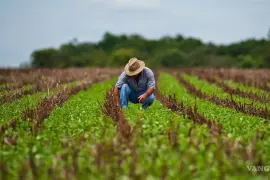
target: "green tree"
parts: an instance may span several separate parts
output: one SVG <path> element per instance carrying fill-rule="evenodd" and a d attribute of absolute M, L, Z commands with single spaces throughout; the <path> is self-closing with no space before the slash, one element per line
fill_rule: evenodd
<path fill-rule="evenodd" d="M 197 38 L 185 37 L 181 35 L 176 35 L 175 37 L 165 36 L 159 39 L 146 39 L 142 36 L 137 34 L 125 35 L 117 35 L 107 32 L 104 35 L 102 40 L 96 43 L 88 42 L 80 42 L 75 38 L 68 42 L 64 43 L 58 48 L 47 48 L 34 51 L 31 55 L 31 65 L 34 67 L 68 67 L 75 66 L 79 67 L 86 66 L 96 66 L 100 67 L 109 66 L 114 66 L 116 67 L 125 65 L 128 59 L 135 56 L 146 61 L 148 66 L 171 67 L 203 66 L 212 67 L 245 67 L 258 68 L 269 67 L 270 47 L 270 41 L 265 39 L 247 39 L 247 40 L 227 45 L 217 45 L 213 43 L 208 43 L 206 44 Z M 268 34 L 270 37 L 270 28 Z"/>
<path fill-rule="evenodd" d="M 270 40 L 270 29 L 269 27 L 267 38 L 268 37 L 269 42 Z"/>
<path fill-rule="evenodd" d="M 251 55 L 241 55 L 240 57 L 239 55 L 240 61 L 241 59 L 240 66 L 242 68 L 252 68 L 257 67 L 256 61 L 254 59 Z"/>
<path fill-rule="evenodd" d="M 98 46 L 102 48 L 104 50 L 108 52 L 111 52 L 114 48 L 119 42 L 123 41 L 123 37 L 119 37 L 108 32 L 106 32 L 103 37 L 103 40 L 98 43 Z"/>
<path fill-rule="evenodd" d="M 109 66 L 109 63 L 108 65 L 110 58 L 111 57 L 107 55 L 106 52 L 101 49 L 95 49 L 88 53 L 90 57 L 91 61 L 90 64 L 87 65 L 91 66 L 102 67 Z"/>
<path fill-rule="evenodd" d="M 155 57 L 150 64 L 153 66 L 158 66 L 171 68 L 176 67 L 185 67 L 189 66 L 189 63 L 188 58 L 186 53 L 177 49 L 169 49 L 162 52 Z"/>
<path fill-rule="evenodd" d="M 110 65 L 115 66 L 122 66 L 126 64 L 131 57 L 135 57 L 140 58 L 135 54 L 137 54 L 135 49 L 127 48 L 122 48 L 117 50 L 112 53 L 112 58 L 110 62 Z"/>
<path fill-rule="evenodd" d="M 34 51 L 31 55 L 31 63 L 33 67 L 55 67 L 55 66 L 57 63 L 57 57 L 58 52 L 57 50 L 52 48 L 47 48 L 49 49 L 45 49 Z"/>

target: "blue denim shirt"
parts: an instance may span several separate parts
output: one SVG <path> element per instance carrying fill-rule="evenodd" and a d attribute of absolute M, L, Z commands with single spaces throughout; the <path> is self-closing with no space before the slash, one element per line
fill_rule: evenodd
<path fill-rule="evenodd" d="M 123 87 L 121 86 L 126 83 L 127 84 L 131 87 L 130 88 L 136 92 L 146 91 L 147 89 L 151 88 L 155 89 L 155 83 L 154 74 L 152 70 L 147 67 L 145 67 L 142 72 L 139 78 L 139 80 L 137 84 L 136 80 L 132 77 L 127 76 L 125 72 L 122 72 L 118 79 L 117 83 L 116 83 L 115 87 L 119 88 Z"/>

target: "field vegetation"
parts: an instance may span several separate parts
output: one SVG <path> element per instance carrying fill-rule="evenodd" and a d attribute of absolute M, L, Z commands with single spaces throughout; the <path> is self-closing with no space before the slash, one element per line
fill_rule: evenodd
<path fill-rule="evenodd" d="M 269 94 L 270 70 L 266 69 L 254 70 L 207 68 L 155 69 L 156 83 L 155 100 L 152 106 L 145 110 L 140 108 L 139 104 L 129 104 L 129 109 L 123 109 L 114 104 L 113 87 L 122 69 L 112 68 L 78 68 L 56 69 L 36 69 L 0 69 L 0 145 L 0 167 L 1 179 L 150 179 L 269 179 L 270 159 L 270 98 Z"/>

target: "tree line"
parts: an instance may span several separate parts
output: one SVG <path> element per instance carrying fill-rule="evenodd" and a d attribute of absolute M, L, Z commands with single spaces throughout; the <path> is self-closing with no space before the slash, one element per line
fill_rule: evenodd
<path fill-rule="evenodd" d="M 131 57 L 136 57 L 145 61 L 148 67 L 164 67 L 168 68 L 173 67 L 226 67 L 249 68 L 270 68 L 270 40 L 264 39 L 249 39 L 239 42 L 226 45 L 218 45 L 211 43 L 204 43 L 199 39 L 177 35 L 173 37 L 166 36 L 159 39 L 147 39 L 137 34 L 127 35 L 117 35 L 107 32 L 104 35 L 102 40 L 96 43 L 88 42 L 79 42 L 75 39 L 63 44 L 58 48 L 51 48 L 39 49 L 32 52 L 30 64 L 31 67 L 58 67 L 62 68 L 69 67 L 84 67 L 88 66 L 101 67 L 120 67 L 126 64 Z"/>

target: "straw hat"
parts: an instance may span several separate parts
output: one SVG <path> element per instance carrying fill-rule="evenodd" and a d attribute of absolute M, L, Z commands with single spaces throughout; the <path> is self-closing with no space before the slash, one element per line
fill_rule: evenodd
<path fill-rule="evenodd" d="M 138 74 L 144 69 L 145 65 L 146 64 L 142 61 L 137 59 L 138 58 L 133 57 L 133 59 L 132 57 L 126 65 L 124 69 L 126 74 L 129 76 L 133 76 Z"/>

